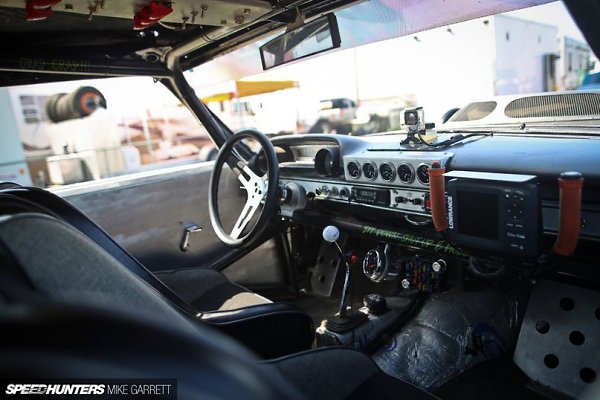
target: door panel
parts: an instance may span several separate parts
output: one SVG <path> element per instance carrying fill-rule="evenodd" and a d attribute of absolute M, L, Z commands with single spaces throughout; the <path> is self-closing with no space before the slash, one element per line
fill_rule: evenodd
<path fill-rule="evenodd" d="M 122 178 L 111 179 L 95 182 L 82 188 L 73 187 L 55 191 L 60 195 L 80 209 L 96 222 L 151 271 L 207 266 L 232 250 L 219 242 L 211 226 L 208 209 L 208 191 L 213 162 L 159 171 L 149 174 L 136 174 Z M 228 179 L 228 195 L 232 201 L 239 200 L 241 206 L 245 199 L 234 179 Z M 188 252 L 180 249 L 185 227 L 196 224 L 203 230 L 190 235 Z"/>

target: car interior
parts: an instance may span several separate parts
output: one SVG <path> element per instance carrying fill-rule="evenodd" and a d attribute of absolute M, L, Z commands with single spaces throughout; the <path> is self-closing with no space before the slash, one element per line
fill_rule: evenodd
<path fill-rule="evenodd" d="M 403 109 L 403 130 L 355 136 L 343 132 L 268 136 L 253 128 L 233 133 L 196 94 L 184 72 L 248 46 L 265 70 L 352 44 L 352 39 L 340 33 L 335 14 L 360 7 L 373 13 L 359 15 L 371 24 L 385 20 L 381 6 L 421 18 L 397 34 L 403 36 L 460 21 L 549 2 L 545 1 L 464 1 L 459 5 L 436 1 L 271 0 L 139 1 L 0 1 L 1 31 L 5 41 L 0 66 L 1 87 L 98 78 L 146 76 L 168 89 L 188 108 L 219 149 L 217 160 L 48 189 L 0 182 L 0 375 L 15 381 L 175 378 L 178 398 L 325 399 L 474 399 L 594 399 L 600 397 L 600 171 L 600 90 L 543 93 L 455 108 L 436 128 L 426 120 L 427 110 L 419 106 Z M 564 4 L 595 53 L 600 54 L 599 1 L 565 0 Z M 72 111 L 56 106 L 57 117 Z"/>

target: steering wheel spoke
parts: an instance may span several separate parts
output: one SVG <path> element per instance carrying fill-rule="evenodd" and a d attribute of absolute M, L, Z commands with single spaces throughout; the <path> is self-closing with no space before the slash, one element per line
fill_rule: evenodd
<path fill-rule="evenodd" d="M 244 230 L 259 208 L 261 201 L 264 196 L 264 193 L 262 196 L 254 195 L 248 198 L 245 205 L 236 222 L 230 235 L 232 237 L 235 239 L 239 238 Z"/>
<path fill-rule="evenodd" d="M 265 196 L 267 186 L 265 180 L 263 179 L 266 174 L 261 177 L 256 175 L 247 164 L 238 177 L 247 192 L 247 200 L 243 209 L 235 224 L 230 236 L 236 239 L 238 239 L 256 212 Z M 250 179 L 245 179 L 244 172 L 249 178 Z"/>
<path fill-rule="evenodd" d="M 260 180 L 260 177 L 254 173 L 254 172 L 247 164 L 245 167 L 244 165 L 243 172 L 244 174 L 249 177 L 248 182 L 249 185 L 251 185 Z"/>

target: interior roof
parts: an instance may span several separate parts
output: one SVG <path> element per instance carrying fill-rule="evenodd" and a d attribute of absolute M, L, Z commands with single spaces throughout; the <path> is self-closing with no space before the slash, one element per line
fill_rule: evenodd
<path fill-rule="evenodd" d="M 102 45 L 108 48 L 115 43 L 127 44 L 133 50 L 150 46 L 167 46 L 188 40 L 202 33 L 214 29 L 214 27 L 196 25 L 180 31 L 166 29 L 159 25 L 155 25 L 152 29 L 159 32 L 158 38 L 143 31 L 133 30 L 133 20 L 129 19 L 101 16 L 95 16 L 91 24 L 85 16 L 66 12 L 56 12 L 49 18 L 45 20 L 29 22 L 25 20 L 25 10 L 5 7 L 0 7 L 0 28 L 4 41 L 8 41 L 11 37 L 20 42 L 26 41 L 28 50 L 42 49 L 47 47 L 68 49 L 74 47 L 92 47 L 96 45 Z M 16 51 L 24 49 L 14 47 L 10 50 Z"/>
<path fill-rule="evenodd" d="M 188 25 L 185 30 L 173 29 L 156 24 L 142 31 L 133 30 L 133 18 L 119 18 L 95 15 L 90 23 L 85 15 L 56 10 L 47 20 L 27 22 L 25 8 L 0 6 L 0 32 L 4 43 L 3 56 L 0 60 L 0 86 L 10 86 L 23 84 L 124 75 L 146 75 L 162 77 L 170 74 L 164 63 L 144 60 L 137 52 L 150 49 L 174 48 L 198 38 L 209 38 L 204 48 L 188 59 L 182 67 L 186 69 L 205 61 L 228 48 L 226 42 L 233 40 L 238 45 L 249 39 L 261 35 L 275 27 L 280 27 L 294 21 L 296 11 L 290 6 L 298 6 L 309 16 L 318 13 L 325 13 L 357 0 L 269 0 L 266 4 L 272 4 L 268 19 L 253 20 L 242 26 L 230 27 L 220 31 L 221 38 L 213 40 L 220 27 L 204 25 Z M 63 69 L 82 63 L 93 66 L 83 71 L 65 74 Z M 247 0 L 239 0 L 240 5 Z M 60 61 L 58 67 L 54 61 Z M 69 65 L 62 65 L 65 60 Z"/>
<path fill-rule="evenodd" d="M 145 49 L 177 46 L 198 37 L 207 37 L 218 28 L 211 26 L 193 25 L 184 30 L 168 29 L 157 24 L 143 31 L 132 30 L 132 18 L 118 18 L 96 15 L 91 24 L 84 15 L 58 11 L 48 20 L 32 22 L 25 21 L 25 8 L 0 7 L 0 31 L 3 41 L 3 56 L 0 62 L 0 86 L 9 86 L 21 84 L 116 75 L 143 75 L 164 76 L 170 73 L 162 63 L 152 64 L 142 59 L 136 52 Z M 220 54 L 293 21 L 295 14 L 288 6 L 298 4 L 308 17 L 322 14 L 350 4 L 357 0 L 270 0 L 278 14 L 273 15 L 267 20 L 260 20 L 231 32 L 225 37 L 214 40 L 210 39 L 205 46 L 191 53 L 187 59 L 182 61 L 182 68 L 189 68 L 211 59 Z M 564 0 L 593 48 L 598 53 L 599 42 L 597 13 L 591 11 L 599 8 L 600 0 Z M 87 71 L 87 75 L 65 74 L 63 70 L 53 71 L 42 68 L 26 70 L 22 63 L 33 63 L 45 57 L 50 60 L 63 58 L 73 60 L 84 59 L 99 68 Z M 397 3 L 386 0 L 372 0 L 387 5 L 402 17 L 404 8 L 424 4 L 419 0 L 406 0 Z M 552 0 L 511 0 L 518 7 L 546 2 Z M 499 4 L 498 0 L 489 0 L 490 5 Z M 428 0 L 432 7 L 436 1 Z M 466 4 L 465 0 L 461 0 L 457 3 Z"/>

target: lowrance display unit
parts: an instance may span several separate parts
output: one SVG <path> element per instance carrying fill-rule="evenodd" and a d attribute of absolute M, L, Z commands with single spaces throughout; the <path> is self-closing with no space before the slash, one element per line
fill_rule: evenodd
<path fill-rule="evenodd" d="M 541 223 L 539 193 L 536 176 L 527 175 L 471 172 L 471 171 L 452 171 L 443 175 L 450 179 L 446 185 L 448 213 L 448 238 L 452 243 L 466 248 L 486 250 L 505 255 L 527 257 L 535 257 L 539 255 L 541 238 Z"/>

